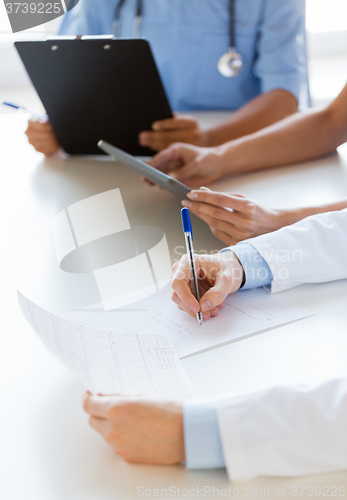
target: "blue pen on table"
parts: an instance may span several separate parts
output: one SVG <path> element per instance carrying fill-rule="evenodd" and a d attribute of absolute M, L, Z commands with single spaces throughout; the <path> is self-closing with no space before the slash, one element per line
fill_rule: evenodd
<path fill-rule="evenodd" d="M 48 118 L 47 114 L 41 114 L 34 111 L 23 106 L 8 102 L 2 102 L 2 105 L 4 105 L 12 108 L 16 110 L 21 110 L 30 114 L 36 118 L 38 119 L 45 120 Z"/>
<path fill-rule="evenodd" d="M 193 292 L 198 302 L 200 301 L 200 297 L 199 292 L 197 276 L 195 262 L 193 244 L 193 238 L 192 227 L 188 208 L 181 208 L 181 214 L 183 229 L 185 237 L 186 246 L 189 259 L 192 278 Z M 196 315 L 199 324 L 201 327 L 203 321 L 202 317 L 202 313 L 200 310 Z"/>

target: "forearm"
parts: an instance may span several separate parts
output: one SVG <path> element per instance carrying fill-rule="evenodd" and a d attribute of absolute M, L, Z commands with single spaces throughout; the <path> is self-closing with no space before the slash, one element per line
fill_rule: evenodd
<path fill-rule="evenodd" d="M 316 158 L 331 153 L 341 144 L 347 140 L 347 125 L 341 118 L 338 106 L 330 107 L 320 110 L 311 110 L 303 113 L 299 113 L 258 132 L 223 145 L 218 148 L 221 156 L 221 169 L 225 175 L 236 174 L 259 169 L 275 167 Z"/>
<path fill-rule="evenodd" d="M 232 140 L 248 135 L 277 122 L 296 112 L 298 108 L 298 104 L 296 98 L 291 94 L 284 90 L 276 89 L 258 96 L 231 115 L 233 116 L 226 122 L 204 133 L 201 145 L 210 147 L 219 145 Z"/>
<path fill-rule="evenodd" d="M 291 225 L 305 218 L 313 215 L 325 213 L 326 212 L 339 211 L 347 208 L 347 199 L 342 201 L 326 204 L 320 205 L 301 208 L 282 210 L 278 210 L 277 213 L 278 214 L 277 221 L 278 223 L 274 230 L 280 229 L 282 227 L 286 226 Z"/>

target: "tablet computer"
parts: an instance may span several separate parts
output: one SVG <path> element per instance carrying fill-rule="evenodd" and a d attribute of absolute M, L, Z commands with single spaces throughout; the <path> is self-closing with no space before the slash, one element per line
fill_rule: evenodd
<path fill-rule="evenodd" d="M 112 156 L 126 166 L 137 172 L 152 182 L 160 186 L 175 195 L 181 199 L 186 198 L 187 193 L 191 191 L 189 187 L 145 163 L 103 140 L 97 142 L 100 149 Z"/>
<path fill-rule="evenodd" d="M 45 108 L 59 141 L 65 151 L 70 154 L 101 154 L 96 144 L 101 137 L 131 154 L 141 156 L 151 156 L 155 152 L 138 144 L 138 135 L 141 131 L 150 130 L 154 121 L 172 117 L 172 113 L 148 42 L 142 39 L 116 39 L 105 37 L 64 37 L 39 41 L 23 41 L 14 43 L 34 86 Z"/>

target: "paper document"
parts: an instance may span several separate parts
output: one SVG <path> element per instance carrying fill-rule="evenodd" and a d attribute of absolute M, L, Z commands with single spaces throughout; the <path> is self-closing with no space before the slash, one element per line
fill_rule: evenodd
<path fill-rule="evenodd" d="M 192 397 L 192 388 L 172 344 L 170 337 L 164 334 L 157 334 L 140 335 L 131 330 L 131 326 L 123 327 L 119 325 L 113 329 L 100 327 L 94 328 L 66 320 L 47 311 L 38 306 L 18 293 L 18 298 L 21 309 L 25 317 L 51 352 L 59 358 L 84 384 L 92 393 L 111 394 L 141 394 L 162 396 L 173 399 L 186 399 Z M 125 313 L 129 316 L 133 314 Z"/>
<path fill-rule="evenodd" d="M 134 304 L 134 310 L 122 311 L 117 310 L 105 312 L 94 307 L 69 313 L 66 317 L 82 325 L 116 331 L 126 328 L 140 335 L 166 335 L 172 342 L 179 357 L 181 358 L 267 330 L 291 322 L 310 316 L 311 312 L 296 305 L 287 300 L 272 294 L 261 288 L 237 292 L 227 297 L 225 309 L 221 310 L 218 316 L 207 321 L 200 326 L 195 318 L 182 311 L 172 302 L 171 297 L 170 286 L 161 291 Z"/>

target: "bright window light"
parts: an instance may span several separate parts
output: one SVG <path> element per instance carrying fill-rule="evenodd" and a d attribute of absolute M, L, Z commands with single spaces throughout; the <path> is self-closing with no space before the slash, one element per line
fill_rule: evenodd
<path fill-rule="evenodd" d="M 313 33 L 337 31 L 347 30 L 347 0 L 306 0 L 306 25 L 309 32 Z"/>

